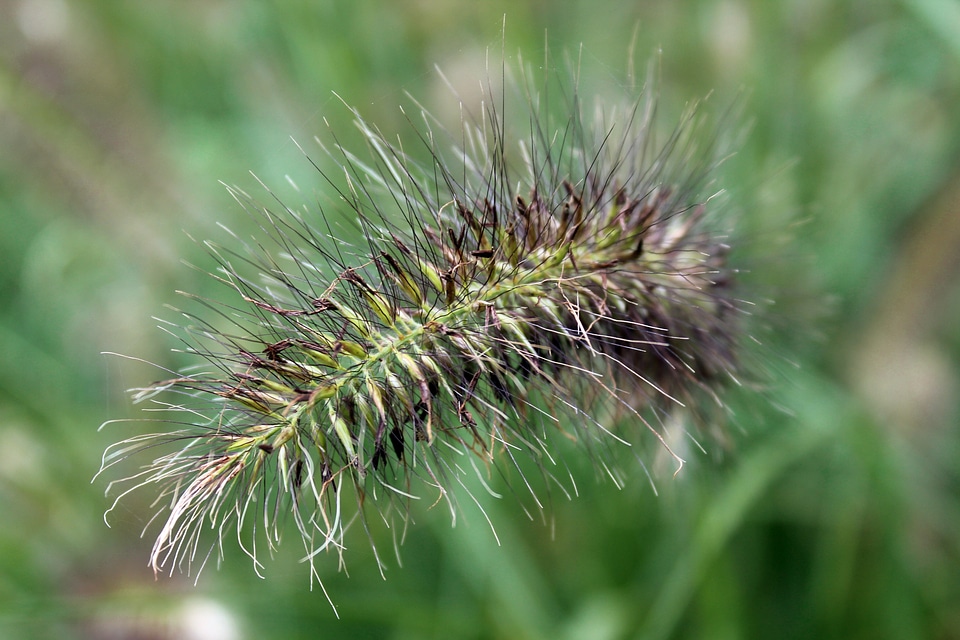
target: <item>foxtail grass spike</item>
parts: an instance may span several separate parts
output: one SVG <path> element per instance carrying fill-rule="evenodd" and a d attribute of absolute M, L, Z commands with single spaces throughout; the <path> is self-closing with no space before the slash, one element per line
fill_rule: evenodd
<path fill-rule="evenodd" d="M 562 117 L 553 116 L 546 97 L 522 90 L 526 113 L 508 113 L 507 100 L 490 88 L 478 118 L 463 117 L 462 130 L 452 136 L 423 110 L 411 116 L 417 144 L 393 142 L 357 114 L 356 123 L 369 148 L 366 154 L 342 148 L 332 131 L 322 147 L 338 171 L 318 170 L 335 194 L 336 205 L 317 211 L 262 206 L 238 188 L 229 192 L 259 221 L 260 235 L 249 242 L 232 233 L 224 244 L 207 244 L 220 266 L 214 276 L 225 286 L 219 301 L 199 300 L 202 313 L 184 312 L 183 340 L 201 366 L 138 391 L 136 398 L 170 414 L 159 433 L 135 436 L 106 450 L 103 470 L 146 451 L 152 460 L 132 476 L 115 482 L 121 498 L 136 489 L 157 492 L 154 526 L 160 528 L 149 561 L 155 571 L 198 568 L 221 553 L 231 529 L 259 569 L 262 547 L 273 548 L 290 526 L 302 537 L 308 561 L 342 552 L 347 526 L 377 513 L 393 525 L 405 526 L 411 500 L 446 501 L 454 512 L 464 473 L 476 473 L 491 493 L 504 484 L 542 506 L 541 491 L 564 484 L 563 448 L 591 455 L 598 466 L 618 480 L 616 449 L 652 441 L 683 463 L 664 438 L 668 419 L 722 400 L 724 386 L 736 378 L 744 312 L 713 200 L 712 152 L 694 108 L 659 143 L 654 120 L 656 99 L 646 93 L 625 108 L 584 111 L 575 86 L 564 97 Z M 353 241 L 337 220 L 357 220 Z M 508 123 L 529 122 L 516 134 Z"/>

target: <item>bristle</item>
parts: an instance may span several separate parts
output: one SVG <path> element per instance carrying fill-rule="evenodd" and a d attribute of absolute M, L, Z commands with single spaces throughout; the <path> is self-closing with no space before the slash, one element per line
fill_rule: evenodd
<path fill-rule="evenodd" d="M 535 124 L 512 144 L 503 110 L 492 91 L 479 126 L 463 125 L 467 151 L 437 149 L 442 131 L 419 130 L 431 164 L 422 166 L 361 119 L 357 120 L 373 156 L 365 161 L 335 145 L 328 153 L 341 159 L 345 182 L 330 178 L 346 208 L 361 222 L 368 250 L 350 265 L 337 246 L 324 244 L 324 216 L 270 212 L 236 189 L 233 195 L 261 218 L 265 246 L 210 245 L 221 266 L 217 278 L 234 290 L 216 311 L 236 326 L 229 334 L 202 322 L 185 329 L 185 341 L 212 366 L 154 385 L 165 405 L 194 424 L 117 444 L 103 458 L 106 469 L 138 450 L 173 445 L 127 482 L 138 487 L 159 487 L 164 522 L 150 558 L 154 569 L 189 567 L 200 556 L 203 530 L 213 523 L 214 535 L 257 515 L 272 545 L 286 513 L 292 513 L 312 563 L 321 548 L 341 549 L 344 516 L 339 495 L 346 483 L 356 488 L 358 509 L 378 509 L 391 518 L 390 499 L 428 491 L 452 499 L 462 467 L 448 460 L 452 448 L 481 458 L 480 470 L 513 467 L 531 493 L 538 491 L 517 460 L 524 456 L 550 470 L 553 438 L 576 438 L 584 452 L 652 438 L 667 447 L 661 428 L 665 416 L 722 396 L 726 374 L 736 374 L 742 330 L 735 272 L 727 263 L 727 237 L 717 233 L 709 192 L 710 149 L 695 150 L 691 115 L 657 148 L 649 95 L 626 107 L 598 112 L 595 126 L 580 110 L 579 98 L 569 101 L 567 119 L 555 125 L 530 97 L 529 113 L 510 118 Z M 260 277 L 233 267 L 233 262 L 260 267 Z M 596 460 L 603 469 L 615 468 L 617 460 Z"/>

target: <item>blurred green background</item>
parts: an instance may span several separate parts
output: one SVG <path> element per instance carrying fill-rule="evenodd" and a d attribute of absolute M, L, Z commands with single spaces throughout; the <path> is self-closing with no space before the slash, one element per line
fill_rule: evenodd
<path fill-rule="evenodd" d="M 960 36 L 960 5 L 952 0 L 750 0 L 445 2 L 434 0 L 327 2 L 2 0 L 0 15 L 0 637 L 5 638 L 675 638 L 960 638 Z M 155 580 L 146 565 L 152 539 L 139 537 L 149 511 L 146 497 L 132 499 L 104 526 L 105 480 L 90 484 L 105 446 L 142 428 L 123 423 L 95 431 L 103 420 L 137 416 L 124 391 L 157 378 L 154 368 L 99 354 L 110 350 L 172 365 L 172 340 L 154 326 L 177 289 L 217 294 L 208 278 L 180 262 L 208 265 L 204 252 L 188 236 L 222 238 L 216 222 L 242 227 L 245 216 L 217 180 L 260 193 L 250 170 L 296 206 L 322 198 L 325 185 L 291 142 L 350 128 L 350 116 L 333 91 L 387 132 L 403 130 L 403 90 L 440 112 L 454 104 L 433 66 L 455 79 L 483 79 L 486 51 L 500 52 L 505 13 L 507 60 L 542 61 L 545 35 L 554 54 L 583 47 L 591 87 L 616 89 L 624 77 L 634 29 L 638 64 L 656 60 L 667 124 L 686 102 L 712 92 L 714 108 L 738 100 L 751 131 L 721 174 L 752 241 L 757 286 L 780 290 L 782 327 L 768 345 L 779 384 L 736 416 L 735 447 L 722 455 L 698 455 L 677 479 L 659 477 L 655 496 L 640 467 L 622 491 L 582 470 L 579 498 L 554 500 L 552 522 L 529 521 L 510 498 L 485 504 L 501 540 L 499 547 L 478 511 L 466 512 L 452 529 L 445 509 L 421 509 L 402 549 L 402 569 L 385 544 L 386 581 L 360 535 L 346 555 L 350 577 L 321 562 L 321 576 L 341 614 L 339 621 L 298 560 L 299 542 L 290 538 L 259 578 L 235 548 L 220 568 L 208 567 L 198 581 L 177 574 Z M 287 174 L 302 188 L 300 196 L 287 187 Z"/>

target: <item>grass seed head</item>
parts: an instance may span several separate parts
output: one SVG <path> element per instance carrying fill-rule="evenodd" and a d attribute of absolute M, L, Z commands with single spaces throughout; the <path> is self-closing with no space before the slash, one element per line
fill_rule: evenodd
<path fill-rule="evenodd" d="M 340 551 L 346 523 L 374 508 L 386 518 L 406 519 L 406 501 L 426 494 L 453 503 L 463 469 L 457 451 L 474 456 L 476 473 L 518 475 L 532 493 L 529 458 L 552 484 L 557 436 L 573 439 L 587 452 L 653 438 L 669 451 L 664 432 L 668 417 L 722 397 L 723 387 L 736 374 L 743 327 L 737 281 L 714 210 L 711 190 L 712 150 L 700 144 L 704 132 L 693 109 L 661 143 L 654 132 L 655 99 L 647 93 L 623 108 L 585 112 L 574 86 L 564 97 L 564 116 L 554 119 L 539 96 L 525 89 L 526 114 L 508 115 L 501 95 L 490 89 L 480 115 L 451 137 L 426 112 L 415 132 L 424 146 L 411 155 L 356 115 L 370 153 L 363 157 L 336 144 L 324 147 L 343 175 L 322 174 L 336 191 L 340 208 L 358 221 L 367 248 L 348 254 L 326 211 L 299 213 L 282 206 L 275 213 L 235 188 L 230 192 L 259 219 L 262 236 L 250 245 L 234 235 L 224 246 L 207 244 L 221 265 L 215 276 L 230 289 L 220 303 L 205 301 L 210 316 L 189 315 L 182 337 L 205 366 L 142 390 L 139 396 L 172 413 L 168 429 L 113 445 L 104 456 L 104 469 L 140 450 L 158 453 L 137 475 L 121 480 L 122 496 L 135 488 L 157 488 L 160 529 L 150 560 L 155 570 L 193 565 L 220 551 L 228 527 L 236 528 L 246 551 L 257 561 L 258 536 L 274 546 L 284 521 L 293 519 L 312 562 L 322 550 Z M 507 121 L 531 122 L 518 136 Z"/>

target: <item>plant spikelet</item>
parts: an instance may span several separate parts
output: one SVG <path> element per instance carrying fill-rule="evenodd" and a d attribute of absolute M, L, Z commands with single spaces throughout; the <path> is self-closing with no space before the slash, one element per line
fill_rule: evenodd
<path fill-rule="evenodd" d="M 256 562 L 258 540 L 274 546 L 284 523 L 299 530 L 311 564 L 322 550 L 340 552 L 347 525 L 373 508 L 387 520 L 406 520 L 406 501 L 420 497 L 454 503 L 462 474 L 500 475 L 532 492 L 556 482 L 556 438 L 572 440 L 606 469 L 600 450 L 650 440 L 670 450 L 664 435 L 666 417 L 721 399 L 724 386 L 737 375 L 742 312 L 727 246 L 713 214 L 711 150 L 697 141 L 703 132 L 694 108 L 659 144 L 654 129 L 655 100 L 646 93 L 625 108 L 585 112 L 575 88 L 566 95 L 560 119 L 529 89 L 522 91 L 528 129 L 518 137 L 507 128 L 506 101 L 489 89 L 478 119 L 463 118 L 462 130 L 451 136 L 424 110 L 411 120 L 422 147 L 409 153 L 356 114 L 369 154 L 356 154 L 335 143 L 322 146 L 341 172 L 320 171 L 337 196 L 336 210 L 270 210 L 235 188 L 232 194 L 260 223 L 261 235 L 249 243 L 233 234 L 224 245 L 207 244 L 221 266 L 215 275 L 230 291 L 221 302 L 202 301 L 209 315 L 188 314 L 182 337 L 203 366 L 140 390 L 137 400 L 149 400 L 172 415 L 167 430 L 118 443 L 104 454 L 105 469 L 144 449 L 156 453 L 139 473 L 120 482 L 122 496 L 137 488 L 157 487 L 160 528 L 149 563 L 157 570 L 201 564 L 211 553 L 220 554 L 229 527 Z M 356 220 L 364 248 L 358 249 L 333 222 L 335 216 Z M 541 480 L 529 479 L 530 469 L 540 469 Z"/>

